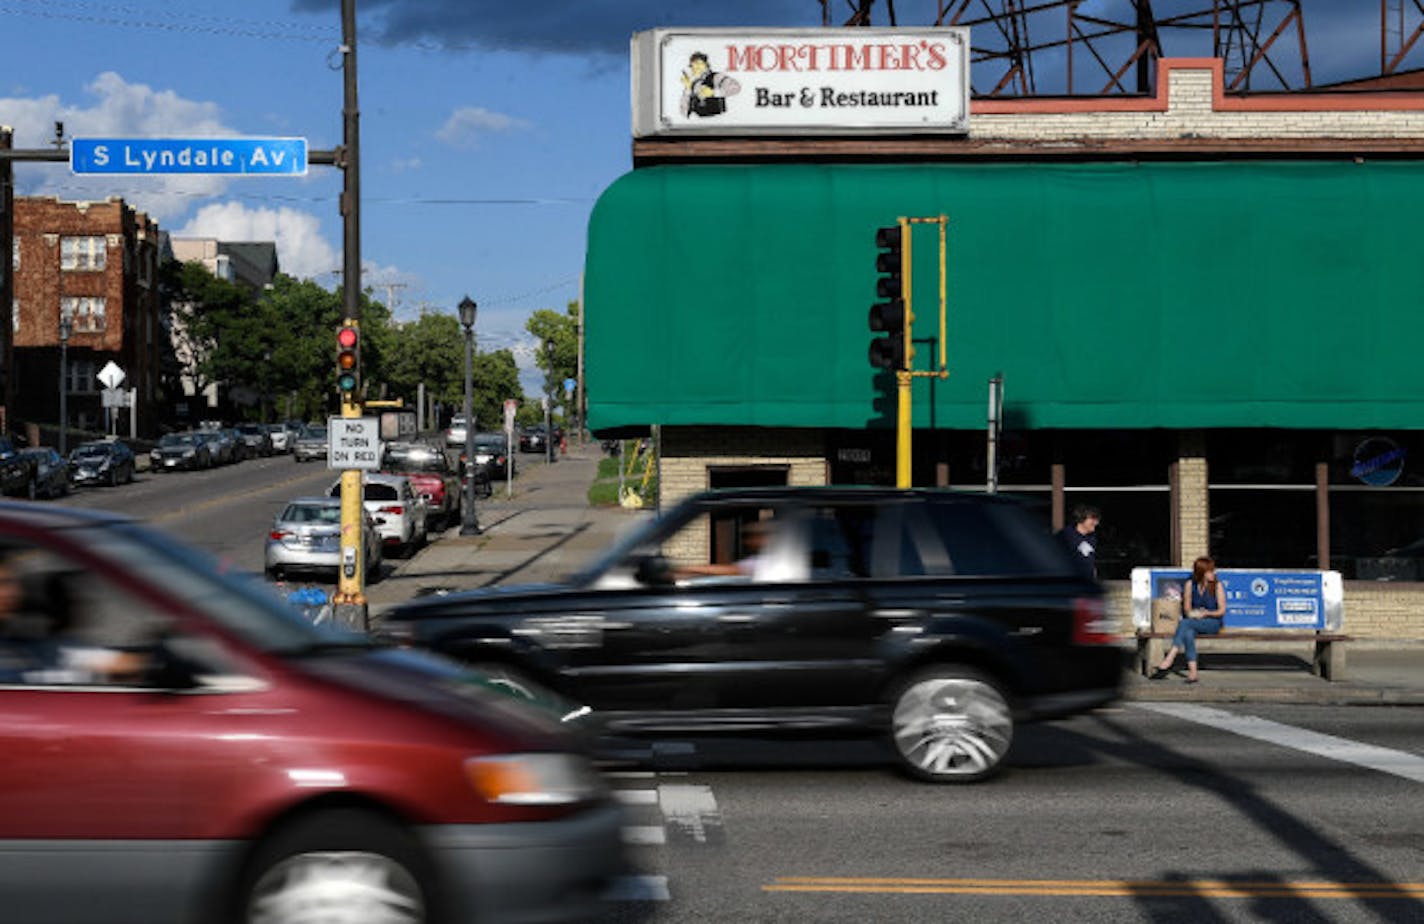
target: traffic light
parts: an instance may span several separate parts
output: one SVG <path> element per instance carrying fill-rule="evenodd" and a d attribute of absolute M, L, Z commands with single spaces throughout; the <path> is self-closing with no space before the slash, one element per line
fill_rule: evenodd
<path fill-rule="evenodd" d="M 877 228 L 875 241 L 878 250 L 876 260 L 877 281 L 876 286 L 877 297 L 882 299 L 871 306 L 869 314 L 869 327 L 872 332 L 884 335 L 872 338 L 869 348 L 869 360 L 871 365 L 878 368 L 896 370 L 908 369 L 914 352 L 907 348 L 907 331 L 913 319 L 906 306 L 904 295 L 905 282 L 903 259 L 903 225 Z"/>
<path fill-rule="evenodd" d="M 354 400 L 360 381 L 360 337 L 358 328 L 354 321 L 347 321 L 336 331 L 337 349 L 336 361 L 337 369 L 337 384 L 344 400 Z"/>

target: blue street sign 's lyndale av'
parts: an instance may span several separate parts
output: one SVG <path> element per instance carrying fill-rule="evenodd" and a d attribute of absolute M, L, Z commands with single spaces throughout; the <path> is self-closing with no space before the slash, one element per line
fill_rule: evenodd
<path fill-rule="evenodd" d="M 305 138 L 75 138 L 70 142 L 71 168 L 74 174 L 115 174 L 138 175 L 182 174 L 199 175 L 304 175 L 307 171 L 307 143 Z"/>

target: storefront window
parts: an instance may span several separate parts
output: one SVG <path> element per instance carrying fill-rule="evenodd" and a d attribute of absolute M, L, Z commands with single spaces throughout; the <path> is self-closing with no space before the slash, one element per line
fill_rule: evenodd
<path fill-rule="evenodd" d="M 1209 493 L 1210 514 L 1208 544 L 1209 552 L 1223 568 L 1317 568 L 1316 500 L 1313 487 L 1270 489 L 1237 488 L 1213 486 Z"/>

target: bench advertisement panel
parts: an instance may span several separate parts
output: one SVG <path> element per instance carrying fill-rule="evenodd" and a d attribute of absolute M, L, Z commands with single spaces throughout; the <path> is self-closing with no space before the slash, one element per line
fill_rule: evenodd
<path fill-rule="evenodd" d="M 1218 577 L 1225 584 L 1227 605 L 1224 628 L 1257 629 L 1340 630 L 1343 620 L 1343 584 L 1339 571 L 1218 569 Z M 1155 610 L 1179 612 L 1184 586 L 1191 576 L 1190 568 L 1133 568 L 1131 579 L 1133 624 L 1137 628 L 1150 628 Z"/>

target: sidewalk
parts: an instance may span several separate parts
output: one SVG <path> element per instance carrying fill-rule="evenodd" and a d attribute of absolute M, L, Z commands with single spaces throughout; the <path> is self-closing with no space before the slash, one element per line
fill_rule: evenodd
<path fill-rule="evenodd" d="M 623 533 L 651 515 L 652 511 L 590 506 L 585 496 L 603 452 L 592 440 L 582 447 L 573 446 L 556 464 L 546 465 L 532 456 L 521 456 L 522 474 L 513 482 L 513 498 L 507 497 L 506 486 L 497 482 L 494 497 L 478 501 L 477 514 L 484 534 L 465 538 L 457 525 L 409 560 L 389 562 L 386 577 L 368 587 L 371 621 L 376 624 L 385 609 L 419 595 L 505 584 L 548 582 L 563 577 L 607 548 Z M 1261 702 L 1271 703 L 1424 705 L 1424 642 L 1361 640 L 1349 644 L 1346 679 L 1328 682 L 1313 675 L 1304 659 L 1276 654 L 1203 653 L 1199 684 L 1185 685 L 1185 669 L 1161 681 L 1151 681 L 1132 670 L 1125 675 L 1124 696 L 1128 700 L 1212 703 Z"/>
<path fill-rule="evenodd" d="M 521 474 L 513 481 L 512 499 L 504 483 L 496 482 L 493 498 L 477 500 L 476 514 L 483 533 L 478 536 L 461 536 L 458 524 L 411 559 L 388 561 L 386 577 L 366 589 L 373 624 L 385 609 L 416 596 L 503 584 L 537 583 L 558 580 L 607 549 L 622 533 L 653 514 L 648 510 L 631 510 L 619 507 L 590 507 L 586 495 L 603 454 L 597 441 L 590 441 L 582 447 L 570 445 L 568 453 L 551 466 L 531 455 L 520 455 Z"/>

